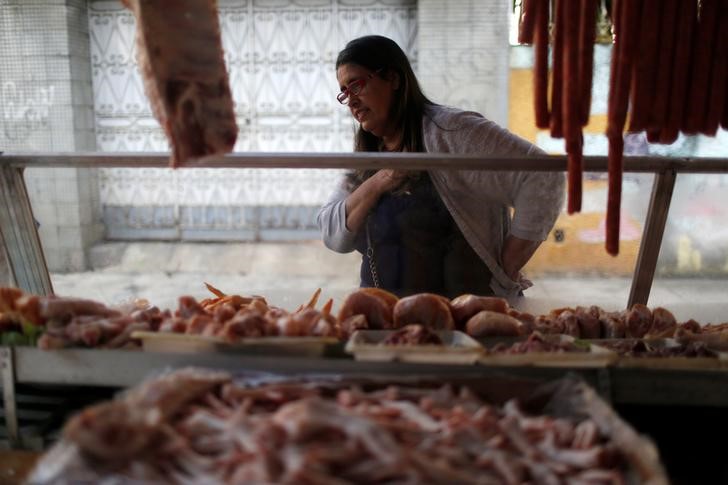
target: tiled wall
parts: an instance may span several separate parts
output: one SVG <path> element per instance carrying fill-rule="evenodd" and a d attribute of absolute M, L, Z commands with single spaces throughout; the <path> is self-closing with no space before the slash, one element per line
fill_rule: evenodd
<path fill-rule="evenodd" d="M 6 0 L 0 6 L 0 59 L 4 60 L 0 75 L 0 150 L 11 152 L 78 152 L 95 150 L 95 143 L 86 0 Z M 49 269 L 53 271 L 78 271 L 86 268 L 86 249 L 102 236 L 97 175 L 95 169 L 53 168 L 32 168 L 26 170 L 25 178 L 35 217 L 40 224 L 39 231 Z"/>
<path fill-rule="evenodd" d="M 397 42 L 417 66 L 417 0 L 314 0 L 228 0 L 218 2 L 222 40 L 239 130 L 235 152 L 351 152 L 354 123 L 348 109 L 334 101 L 338 88 L 334 66 L 337 53 L 351 38 L 374 33 L 388 36 Z M 113 168 L 101 170 L 99 181 L 107 236 L 116 239 L 159 238 L 253 240 L 279 237 L 318 238 L 314 210 L 328 199 L 341 174 L 339 170 L 287 169 L 196 169 L 186 170 Z M 155 121 L 144 92 L 134 52 L 135 22 L 132 13 L 117 0 L 94 0 L 89 2 L 89 19 L 95 103 L 97 146 L 99 151 L 116 152 L 166 151 L 169 146 L 159 124 Z"/>
<path fill-rule="evenodd" d="M 0 111 L 0 150 L 15 151 L 73 152 L 97 150 L 92 85 L 88 3 L 84 0 L 4 0 L 0 6 L 0 56 L 4 64 L 0 74 Z M 426 93 L 437 102 L 478 111 L 501 124 L 507 124 L 508 58 L 507 42 L 509 8 L 507 2 L 485 2 L 477 0 L 419 0 L 417 4 L 417 25 L 409 38 L 417 38 L 411 57 L 418 60 L 416 70 Z M 83 270 L 86 266 L 86 249 L 102 236 L 98 178 L 95 169 L 27 169 L 26 179 L 49 267 L 53 271 Z M 216 224 L 254 216 L 257 223 L 246 226 L 247 234 L 228 234 L 231 239 L 287 239 L 297 237 L 318 237 L 311 223 L 319 198 L 292 208 L 277 200 L 267 200 L 267 205 L 255 208 L 256 214 L 244 213 L 237 203 L 224 208 L 195 203 L 174 207 L 176 227 L 152 224 L 151 228 L 168 230 L 164 238 L 206 239 L 215 237 Z M 107 221 L 119 217 L 130 217 L 145 221 L 170 219 L 163 203 L 156 213 L 146 213 L 132 206 L 107 204 L 105 211 Z M 201 211 L 212 212 L 211 226 L 200 225 Z M 308 189 L 312 184 L 300 184 Z"/>
<path fill-rule="evenodd" d="M 418 55 L 419 61 L 418 76 L 425 92 L 435 102 L 480 112 L 488 118 L 504 126 L 508 124 L 508 87 L 509 53 L 508 48 L 509 2 L 501 1 L 463 0 L 418 0 Z"/>

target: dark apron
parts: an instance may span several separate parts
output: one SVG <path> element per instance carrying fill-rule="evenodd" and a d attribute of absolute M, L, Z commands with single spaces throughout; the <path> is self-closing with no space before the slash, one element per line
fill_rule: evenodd
<path fill-rule="evenodd" d="M 485 295 L 493 294 L 490 286 L 491 274 L 488 268 L 467 242 L 441 199 L 428 174 L 424 171 L 421 177 L 415 181 L 407 194 L 384 194 L 370 214 L 367 223 L 375 265 L 380 287 L 401 296 L 424 292 L 436 293 L 450 298 L 466 293 Z M 357 238 L 357 250 L 362 253 L 361 276 L 361 287 L 375 287 L 367 251 L 366 227 Z"/>

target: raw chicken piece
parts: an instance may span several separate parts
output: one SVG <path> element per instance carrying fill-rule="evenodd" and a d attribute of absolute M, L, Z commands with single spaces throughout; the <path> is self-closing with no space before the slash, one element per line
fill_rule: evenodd
<path fill-rule="evenodd" d="M 433 330 L 454 330 L 455 326 L 448 299 L 437 294 L 425 293 L 420 293 L 403 298 L 398 301 L 394 307 L 394 328 L 400 328 L 410 324 L 419 324 Z"/>
<path fill-rule="evenodd" d="M 470 294 L 464 294 L 453 299 L 450 303 L 452 310 L 453 317 L 458 328 L 463 328 L 469 319 L 477 313 L 484 310 L 502 313 L 507 313 L 509 306 L 507 301 L 503 298 L 478 296 Z"/>

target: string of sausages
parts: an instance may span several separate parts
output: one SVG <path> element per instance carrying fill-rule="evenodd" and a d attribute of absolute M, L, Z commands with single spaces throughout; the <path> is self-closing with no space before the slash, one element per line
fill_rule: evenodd
<path fill-rule="evenodd" d="M 583 128 L 588 123 L 591 99 L 594 46 L 598 13 L 603 9 L 611 15 L 613 39 L 607 114 L 608 164 L 608 191 L 606 223 L 606 250 L 611 255 L 618 255 L 625 125 L 630 133 L 645 131 L 649 143 L 672 144 L 680 134 L 715 136 L 719 126 L 728 130 L 728 0 L 596 0 L 522 0 L 518 42 L 534 46 L 534 94 L 536 127 L 549 130 L 553 138 L 564 138 L 568 162 L 568 214 L 581 211 L 583 167 Z M 549 46 L 552 54 L 549 98 Z"/>

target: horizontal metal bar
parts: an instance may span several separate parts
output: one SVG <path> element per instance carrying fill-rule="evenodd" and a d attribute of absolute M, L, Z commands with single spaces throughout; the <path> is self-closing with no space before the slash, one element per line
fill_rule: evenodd
<path fill-rule="evenodd" d="M 102 386 L 133 386 L 161 370 L 192 366 L 227 370 L 233 372 L 262 372 L 286 375 L 319 375 L 352 376 L 357 375 L 402 376 L 434 376 L 444 381 L 456 378 L 470 377 L 491 378 L 505 373 L 545 381 L 560 377 L 565 369 L 531 368 L 504 368 L 466 365 L 419 364 L 395 362 L 369 362 L 343 358 L 290 357 L 277 355 L 255 356 L 233 353 L 163 353 L 127 350 L 97 349 L 68 349 L 47 351 L 31 347 L 15 347 L 15 381 L 20 384 L 52 384 Z M 594 378 L 592 370 L 571 369 L 590 381 Z"/>
<path fill-rule="evenodd" d="M 226 370 L 236 373 L 250 373 L 261 372 L 293 376 L 297 375 L 318 376 L 377 376 L 381 378 L 397 378 L 402 377 L 432 379 L 448 382 L 459 379 L 475 379 L 517 378 L 535 381 L 549 381 L 563 376 L 565 372 L 576 372 L 592 386 L 598 386 L 596 369 L 533 367 L 492 367 L 477 365 L 457 365 L 413 364 L 397 362 L 370 362 L 339 358 L 315 358 L 272 356 L 255 356 L 233 353 L 161 353 L 127 350 L 95 349 L 69 349 L 48 351 L 30 347 L 15 347 L 14 352 L 15 382 L 19 384 L 40 384 L 131 387 L 161 371 L 191 366 Z M 614 403 L 651 404 L 668 404 L 696 406 L 728 406 L 728 373 L 724 370 L 668 370 L 609 368 L 609 380 Z"/>
<path fill-rule="evenodd" d="M 513 171 L 564 171 L 567 163 L 565 156 L 516 157 L 491 157 L 474 154 L 467 155 L 428 153 L 289 153 L 272 152 L 268 153 L 235 153 L 186 163 L 182 168 L 298 168 L 321 169 L 361 168 L 374 169 L 393 167 L 406 170 L 441 169 L 471 169 Z M 6 153 L 0 157 L 0 166 L 23 167 L 104 167 L 165 168 L 169 166 L 169 154 L 159 153 Z M 659 172 L 670 170 L 680 173 L 728 173 L 728 158 L 624 157 L 624 172 Z M 584 158 L 585 172 L 603 172 L 607 170 L 607 156 L 588 156 Z"/>

